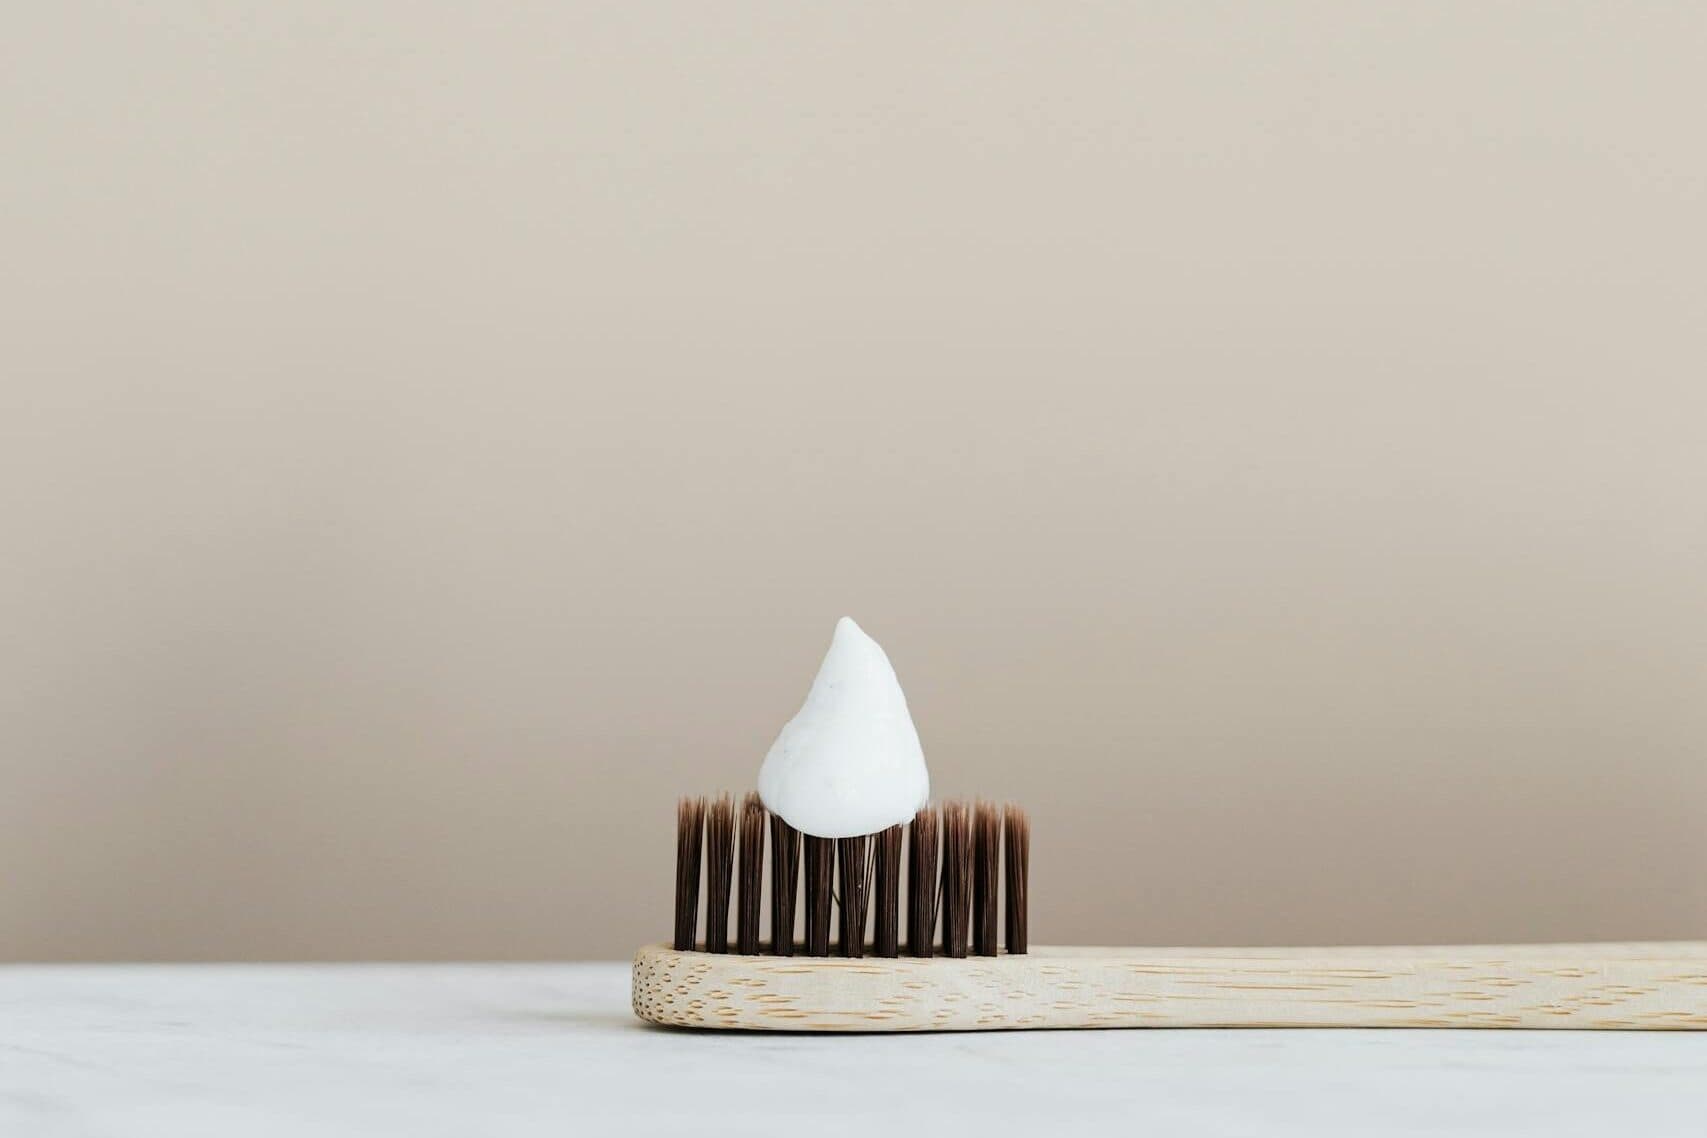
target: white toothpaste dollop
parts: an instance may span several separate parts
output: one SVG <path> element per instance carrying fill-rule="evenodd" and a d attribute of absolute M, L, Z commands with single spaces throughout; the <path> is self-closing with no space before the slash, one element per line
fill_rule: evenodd
<path fill-rule="evenodd" d="M 766 806 L 796 829 L 813 836 L 831 838 L 869 834 L 911 819 L 929 798 L 929 778 L 920 742 L 895 672 L 882 648 L 851 619 L 842 617 L 837 624 L 832 643 L 800 711 L 785 725 L 766 757 L 758 776 L 757 789 Z"/>

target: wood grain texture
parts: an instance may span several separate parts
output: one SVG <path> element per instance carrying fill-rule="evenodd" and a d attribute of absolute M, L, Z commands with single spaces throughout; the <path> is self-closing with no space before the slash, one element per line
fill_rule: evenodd
<path fill-rule="evenodd" d="M 1632 1029 L 1707 1030 L 1707 942 L 1666 943 L 1312 948 L 1033 948 L 1029 955 L 958 959 L 852 959 L 723 955 L 650 946 L 638 950 L 632 972 L 633 1009 L 643 1020 L 671 1026 L 760 1030 L 873 1032 L 1132 1027 L 1384 1027 Z"/>

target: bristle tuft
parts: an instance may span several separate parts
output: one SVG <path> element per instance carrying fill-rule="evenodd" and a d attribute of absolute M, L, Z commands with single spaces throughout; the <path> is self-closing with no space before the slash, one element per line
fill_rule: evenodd
<path fill-rule="evenodd" d="M 727 792 L 711 800 L 706 815 L 706 854 L 707 902 L 705 948 L 710 953 L 727 953 L 730 905 L 733 870 L 735 820 L 732 798 Z"/>
<path fill-rule="evenodd" d="M 737 933 L 736 952 L 745 955 L 758 954 L 760 945 L 759 932 L 767 813 L 757 793 L 749 792 L 742 800 L 739 821 L 739 859 L 737 885 Z"/>
<path fill-rule="evenodd" d="M 973 854 L 970 810 L 964 802 L 948 802 L 942 807 L 943 839 L 940 893 L 941 897 L 942 955 L 963 959 L 968 953 L 968 942 Z"/>
<path fill-rule="evenodd" d="M 696 940 L 703 826 L 706 806 L 704 798 L 684 798 L 678 802 L 678 835 L 675 924 L 673 946 L 677 951 L 690 951 L 695 948 Z"/>
<path fill-rule="evenodd" d="M 1025 811 L 1010 803 L 1003 811 L 1004 836 L 1006 921 L 1005 946 L 1009 954 L 1023 954 L 1027 952 L 1028 924 L 1028 905 L 1027 884 L 1029 868 L 1029 820 Z"/>
<path fill-rule="evenodd" d="M 873 952 L 875 956 L 893 958 L 899 956 L 900 876 L 904 826 L 894 825 L 874 836 L 874 929 Z"/>
<path fill-rule="evenodd" d="M 973 954 L 980 956 L 996 956 L 998 952 L 998 885 L 1000 874 L 1001 813 L 993 803 L 979 801 L 974 808 L 973 836 L 972 929 Z"/>
<path fill-rule="evenodd" d="M 839 892 L 838 948 L 843 957 L 863 957 L 865 947 L 865 938 L 871 883 L 871 837 L 867 835 L 837 839 Z"/>
<path fill-rule="evenodd" d="M 799 889 L 801 835 L 778 814 L 772 813 L 770 817 L 771 843 L 771 953 L 781 956 L 793 956 L 795 943 L 796 905 Z"/>
<path fill-rule="evenodd" d="M 908 911 L 907 946 L 909 956 L 926 959 L 932 955 L 938 904 L 938 875 L 940 815 L 935 807 L 928 806 L 919 810 L 908 827 Z"/>
<path fill-rule="evenodd" d="M 805 936 L 806 954 L 810 956 L 829 956 L 830 942 L 832 889 L 835 861 L 835 839 L 803 835 L 805 874 Z"/>

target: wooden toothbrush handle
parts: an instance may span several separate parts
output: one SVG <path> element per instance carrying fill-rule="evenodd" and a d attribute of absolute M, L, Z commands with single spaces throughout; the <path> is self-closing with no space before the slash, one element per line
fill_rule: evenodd
<path fill-rule="evenodd" d="M 962 959 L 860 959 L 718 955 L 652 946 L 639 950 L 633 968 L 633 1009 L 643 1020 L 676 1026 L 762 1030 L 883 1032 L 1047 1028 L 1162 1027 L 1449 1027 L 1707 1030 L 1707 943 L 1703 942 L 1298 948 L 1034 948 L 1028 955 Z"/>

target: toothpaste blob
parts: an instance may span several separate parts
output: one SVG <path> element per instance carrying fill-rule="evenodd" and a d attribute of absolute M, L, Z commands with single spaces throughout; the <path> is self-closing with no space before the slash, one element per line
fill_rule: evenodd
<path fill-rule="evenodd" d="M 784 727 L 766 756 L 758 776 L 757 787 L 764 804 L 801 833 L 824 838 L 852 837 L 872 833 L 911 819 L 929 798 L 929 778 L 920 742 L 899 682 L 884 650 L 849 617 L 839 619 L 830 647 L 800 711 Z"/>

